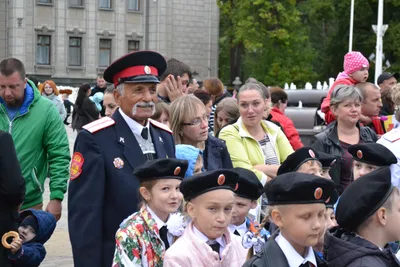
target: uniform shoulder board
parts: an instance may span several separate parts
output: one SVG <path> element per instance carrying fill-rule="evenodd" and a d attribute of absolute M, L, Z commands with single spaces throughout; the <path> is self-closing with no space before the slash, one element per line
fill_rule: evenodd
<path fill-rule="evenodd" d="M 400 140 L 400 130 L 398 129 L 394 129 L 390 131 L 383 136 L 384 138 L 385 139 L 393 143 L 399 140 Z"/>
<path fill-rule="evenodd" d="M 103 118 L 97 120 L 83 126 L 82 128 L 88 131 L 93 134 L 101 130 L 111 126 L 115 124 L 115 121 L 111 118 L 107 117 L 103 117 Z"/>
<path fill-rule="evenodd" d="M 150 119 L 149 118 L 149 122 L 154 126 L 170 133 L 171 134 L 172 134 L 172 130 L 167 126 L 157 121 Z"/>

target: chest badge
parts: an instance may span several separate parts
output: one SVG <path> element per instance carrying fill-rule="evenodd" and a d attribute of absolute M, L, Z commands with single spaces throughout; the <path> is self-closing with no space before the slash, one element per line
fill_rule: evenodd
<path fill-rule="evenodd" d="M 125 143 L 124 138 L 125 137 L 121 137 L 120 136 L 119 143 L 124 144 Z"/>
<path fill-rule="evenodd" d="M 118 157 L 114 159 L 113 163 L 115 167 L 115 168 L 120 169 L 122 169 L 124 166 L 124 161 L 120 158 Z"/>

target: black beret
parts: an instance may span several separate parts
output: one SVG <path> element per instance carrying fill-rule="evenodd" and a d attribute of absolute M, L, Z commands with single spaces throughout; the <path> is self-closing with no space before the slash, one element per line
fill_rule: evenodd
<path fill-rule="evenodd" d="M 337 190 L 335 190 L 337 189 L 333 190 L 331 196 L 325 204 L 326 208 L 329 208 L 334 209 L 334 205 L 335 205 L 339 197 L 339 194 Z"/>
<path fill-rule="evenodd" d="M 310 147 L 303 147 L 295 151 L 286 158 L 286 159 L 281 165 L 278 170 L 277 175 L 279 175 L 290 172 L 294 172 L 304 163 L 310 160 L 318 160 L 317 156 L 317 152 L 315 151 Z"/>
<path fill-rule="evenodd" d="M 336 162 L 337 160 L 335 156 L 319 151 L 318 150 L 317 155 L 318 159 L 320 162 L 323 168 L 329 168 L 333 166 Z"/>
<path fill-rule="evenodd" d="M 234 168 L 234 171 L 238 173 L 239 177 L 238 188 L 235 192 L 235 194 L 239 196 L 247 199 L 256 200 L 262 195 L 263 191 L 263 186 L 253 171 L 247 169 L 241 168 Z"/>
<path fill-rule="evenodd" d="M 389 167 L 383 167 L 361 177 L 348 186 L 341 196 L 336 211 L 336 218 L 339 226 L 348 230 L 353 231 L 378 210 L 388 198 L 392 192 L 394 188 L 391 183 L 391 173 Z"/>
<path fill-rule="evenodd" d="M 382 145 L 378 143 L 362 143 L 360 144 L 353 145 L 348 148 L 348 152 L 352 155 L 354 160 L 369 164 L 376 166 L 389 166 L 393 164 L 397 163 L 397 158 L 389 149 Z"/>
<path fill-rule="evenodd" d="M 277 176 L 269 182 L 266 185 L 264 189 L 268 200 L 268 205 L 300 204 L 315 203 L 326 203 L 332 195 L 335 187 L 335 183 L 328 179 L 309 174 L 293 172 L 288 173 Z"/>
<path fill-rule="evenodd" d="M 194 198 L 202 194 L 206 193 L 210 191 L 221 189 L 226 189 L 234 191 L 238 188 L 239 176 L 236 172 L 232 170 L 220 169 L 221 170 L 208 171 L 185 179 L 180 185 L 180 189 L 186 201 L 189 201 Z"/>
<path fill-rule="evenodd" d="M 184 178 L 186 171 L 188 167 L 188 160 L 181 160 L 173 158 L 164 158 L 162 159 L 158 159 L 146 161 L 145 163 L 135 168 L 133 173 L 139 180 L 141 182 L 159 179 L 178 179 L 182 180 Z"/>
<path fill-rule="evenodd" d="M 165 70 L 167 66 L 166 60 L 163 56 L 156 52 L 150 51 L 136 51 L 123 56 L 113 62 L 104 72 L 104 79 L 108 82 L 113 83 L 115 87 L 122 83 L 159 83 L 159 79 L 158 77 L 162 75 Z"/>

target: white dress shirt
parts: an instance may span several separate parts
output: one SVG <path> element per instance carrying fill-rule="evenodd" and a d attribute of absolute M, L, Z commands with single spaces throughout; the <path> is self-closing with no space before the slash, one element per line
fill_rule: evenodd
<path fill-rule="evenodd" d="M 220 237 L 215 240 L 211 240 L 202 233 L 193 225 L 193 231 L 197 238 L 201 241 L 205 243 L 209 242 L 215 242 L 219 243 L 220 247 L 219 251 L 219 255 L 221 256 L 224 249 L 226 245 L 225 238 L 224 240 L 223 236 Z"/>
<path fill-rule="evenodd" d="M 246 226 L 246 219 L 245 222 L 238 226 L 231 224 L 228 226 L 229 231 L 230 231 L 233 235 L 236 229 L 238 233 L 239 233 L 242 238 L 244 235 L 248 230 Z"/>
<path fill-rule="evenodd" d="M 167 224 L 168 220 L 164 223 L 154 212 L 149 206 L 146 206 L 146 208 L 152 217 L 155 221 L 158 228 L 159 229 L 165 225 L 167 228 Z M 168 231 L 167 234 L 167 238 L 170 246 L 172 245 L 174 236 Z"/>
<path fill-rule="evenodd" d="M 141 149 L 144 154 L 151 153 L 155 154 L 156 152 L 155 151 L 154 144 L 153 144 L 150 132 L 150 126 L 149 128 L 150 123 L 148 119 L 147 122 L 146 126 L 144 126 L 134 120 L 128 116 L 119 108 L 118 110 L 125 121 L 128 125 L 135 137 L 138 142 Z M 148 138 L 147 140 L 142 137 L 141 134 L 144 127 L 148 128 Z"/>
<path fill-rule="evenodd" d="M 283 252 L 289 264 L 289 267 L 298 267 L 303 264 L 306 263 L 310 262 L 311 263 L 315 266 L 317 266 L 315 255 L 313 250 L 312 247 L 308 247 L 306 253 L 306 257 L 304 258 L 297 252 L 285 237 L 284 238 L 280 232 L 279 234 L 275 240 Z"/>

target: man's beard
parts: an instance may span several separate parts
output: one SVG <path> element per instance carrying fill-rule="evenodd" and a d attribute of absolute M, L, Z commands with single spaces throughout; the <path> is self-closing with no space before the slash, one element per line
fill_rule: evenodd
<path fill-rule="evenodd" d="M 7 106 L 8 107 L 15 108 L 20 107 L 23 103 L 23 99 L 20 100 L 14 99 L 10 101 L 4 100 Z"/>

